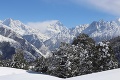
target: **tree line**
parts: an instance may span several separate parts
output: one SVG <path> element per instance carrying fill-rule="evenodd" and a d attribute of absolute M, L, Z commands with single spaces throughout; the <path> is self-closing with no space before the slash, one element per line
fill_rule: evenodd
<path fill-rule="evenodd" d="M 91 73 L 104 71 L 112 69 L 118 68 L 118 64 L 119 64 L 114 52 L 108 41 L 100 42 L 96 44 L 94 40 L 87 35 L 85 34 L 78 34 L 80 35 L 75 38 L 74 39 L 72 43 L 68 43 L 62 42 L 61 43 L 60 47 L 55 51 L 52 52 L 52 56 L 48 58 L 41 57 L 36 59 L 35 61 L 29 62 L 26 60 L 25 60 L 23 51 L 22 50 L 18 50 L 16 54 L 13 55 L 12 59 L 2 60 L 1 58 L 0 65 L 1 66 L 5 66 L 17 68 L 30 70 L 43 73 L 46 74 L 53 75 L 51 76 L 56 76 L 62 78 L 66 78 L 78 76 L 86 74 L 90 74 Z"/>

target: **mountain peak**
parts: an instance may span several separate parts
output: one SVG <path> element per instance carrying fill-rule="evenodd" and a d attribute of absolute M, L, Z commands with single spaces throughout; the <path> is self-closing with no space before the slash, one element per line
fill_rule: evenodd
<path fill-rule="evenodd" d="M 101 18 L 98 22 L 100 23 L 104 23 L 105 21 L 102 19 Z"/>
<path fill-rule="evenodd" d="M 13 19 L 9 18 L 7 20 L 6 18 L 3 22 L 3 24 L 7 25 L 8 27 L 13 21 Z"/>
<path fill-rule="evenodd" d="M 14 20 L 12 18 L 8 18 L 3 21 L 9 21 L 10 22 Z"/>
<path fill-rule="evenodd" d="M 52 20 L 46 23 L 49 24 L 46 26 L 58 26 L 56 25 L 60 26 L 63 26 L 63 24 L 58 20 Z"/>
<path fill-rule="evenodd" d="M 63 24 L 58 20 L 54 20 L 55 23 L 60 24 L 60 23 Z"/>

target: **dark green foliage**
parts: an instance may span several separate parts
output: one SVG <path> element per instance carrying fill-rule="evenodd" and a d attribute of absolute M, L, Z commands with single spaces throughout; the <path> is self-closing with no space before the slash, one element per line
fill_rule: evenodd
<path fill-rule="evenodd" d="M 33 62 L 33 64 L 34 68 L 31 70 L 38 72 L 47 73 L 48 67 L 47 59 L 43 57 L 42 57 L 40 58 L 39 58 Z"/>
<path fill-rule="evenodd" d="M 69 44 L 63 43 L 62 42 L 59 50 L 56 50 L 58 51 L 54 53 L 53 60 L 52 65 L 53 63 L 53 69 L 51 74 L 62 78 L 67 78 L 69 76 L 70 78 L 71 74 L 69 73 L 69 69 L 70 63 L 69 65 L 70 61 L 69 60 L 71 55 L 72 58 L 71 52 L 72 54 L 72 48 Z"/>
<path fill-rule="evenodd" d="M 119 36 L 115 38 L 114 38 L 110 40 L 109 39 L 110 45 L 116 57 L 119 62 L 119 68 L 120 66 L 120 36 Z"/>
<path fill-rule="evenodd" d="M 112 69 L 118 68 L 118 62 L 116 58 L 114 53 L 113 52 L 113 51 L 109 45 L 109 42 L 101 42 L 96 46 L 97 52 L 96 54 L 95 54 L 93 59 L 95 60 L 93 62 L 94 72 L 98 72 Z"/>
<path fill-rule="evenodd" d="M 93 67 L 92 63 L 93 61 L 93 56 L 96 52 L 96 48 L 95 41 L 87 35 L 85 34 L 81 34 L 75 38 L 72 44 L 73 46 L 74 44 L 76 48 L 77 46 L 77 54 L 81 54 L 80 55 L 79 59 L 80 58 L 79 62 L 82 63 L 78 66 L 80 67 L 80 72 L 79 70 L 80 74 L 79 72 L 80 75 L 91 73 L 94 71 L 92 71 Z"/>
<path fill-rule="evenodd" d="M 25 58 L 24 60 L 24 55 L 23 51 L 18 49 L 14 55 L 13 55 L 11 59 L 4 59 L 2 58 L 0 62 L 0 66 L 6 67 L 10 67 L 22 69 L 28 69 L 28 62 L 26 62 Z"/>
<path fill-rule="evenodd" d="M 24 56 L 24 52 L 22 50 L 18 49 L 16 53 L 14 54 L 12 58 L 11 67 L 23 69 L 28 69 L 28 65 L 26 64 L 28 64 L 25 59 Z"/>
<path fill-rule="evenodd" d="M 52 76 L 53 75 L 63 78 L 67 78 L 70 77 L 77 76 L 90 73 L 92 72 L 92 57 L 94 52 L 93 48 L 94 50 L 95 46 L 94 40 L 93 40 L 86 35 L 85 34 L 81 34 L 75 39 L 74 40 L 72 44 L 73 44 L 73 45 L 65 43 L 61 43 L 61 45 L 59 49 L 58 49 L 56 53 L 55 51 L 53 58 L 55 62 L 52 63 L 54 68 L 52 72 Z"/>
<path fill-rule="evenodd" d="M 114 55 L 112 50 L 108 44 L 106 43 L 101 42 L 101 44 L 96 45 L 93 39 L 88 36 L 85 34 L 81 34 L 76 38 L 75 38 L 72 44 L 62 43 L 61 44 L 60 48 L 54 53 L 53 60 L 52 65 L 53 63 L 53 68 L 51 74 L 55 76 L 61 77 L 62 78 L 66 78 L 76 76 L 87 74 L 95 72 L 103 71 L 113 69 L 118 67 L 118 63 Z"/>
<path fill-rule="evenodd" d="M 94 43 L 95 45 L 95 41 L 86 34 L 82 33 L 84 34 L 78 34 L 80 35 L 75 38 L 74 39 L 72 43 L 72 45 L 76 45 L 84 43 L 82 44 L 88 44 L 88 41 L 90 45 L 92 43 L 93 44 Z"/>
<path fill-rule="evenodd" d="M 11 65 L 11 60 L 9 59 L 5 60 L 3 60 L 1 61 L 0 66 L 6 67 L 10 67 Z"/>

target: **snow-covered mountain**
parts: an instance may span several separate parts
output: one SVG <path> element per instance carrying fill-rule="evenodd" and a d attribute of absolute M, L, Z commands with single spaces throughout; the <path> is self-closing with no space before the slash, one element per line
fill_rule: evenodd
<path fill-rule="evenodd" d="M 31 32 L 30 28 L 29 28 L 18 20 L 12 20 L 10 17 L 9 19 L 5 19 L 2 23 L 2 24 L 7 26 L 17 33 L 19 33 L 21 35 L 25 34 L 29 34 L 29 32 Z"/>
<path fill-rule="evenodd" d="M 108 40 L 118 36 L 120 36 L 120 18 L 117 19 L 113 21 L 106 21 L 102 20 L 98 21 L 94 21 L 90 24 L 87 24 L 79 25 L 75 27 L 70 29 L 65 27 L 66 26 L 60 26 L 63 27 L 59 33 L 53 37 L 52 37 L 44 42 L 45 44 L 46 45 L 52 49 L 53 49 L 59 46 L 60 42 L 66 42 L 68 43 L 72 41 L 74 37 L 75 37 L 81 33 L 83 33 L 87 34 L 91 37 L 97 42 L 105 40 Z M 45 33 L 49 34 L 49 30 L 48 32 Z"/>
<path fill-rule="evenodd" d="M 47 39 L 47 36 L 46 36 L 39 31 L 39 30 L 32 28 L 31 28 L 28 26 L 24 24 L 18 20 L 14 20 L 10 18 L 9 18 L 7 19 L 6 19 L 0 23 L 0 25 L 2 25 L 6 26 L 15 32 L 23 36 L 24 35 L 37 34 L 40 39 L 44 41 L 45 40 Z"/>
<path fill-rule="evenodd" d="M 111 39 L 120 35 L 120 22 L 116 21 L 118 20 L 114 21 L 109 21 L 111 22 L 107 21 L 99 20 L 101 21 L 95 21 L 90 24 L 86 29 L 82 31 L 82 33 L 86 33 L 87 34 L 91 37 L 95 39 L 97 41 L 99 41 Z"/>
<path fill-rule="evenodd" d="M 30 59 L 34 60 L 34 59 L 42 56 L 46 57 L 46 54 L 41 53 L 35 46 L 30 43 L 25 39 L 24 39 L 23 35 L 26 35 L 26 33 L 22 35 L 18 33 L 19 31 L 17 33 L 17 30 L 15 31 L 14 29 L 17 29 L 16 27 L 20 28 L 22 31 L 23 30 L 25 29 L 21 29 L 20 27 L 16 26 L 14 26 L 16 28 L 13 28 L 13 26 L 10 27 L 11 26 L 6 26 L 10 24 L 5 25 L 5 22 L 3 25 L 4 20 L 0 25 L 0 52 L 4 57 L 5 58 L 11 58 L 12 55 L 16 53 L 16 50 L 21 49 L 23 50 L 28 61 L 28 59 Z M 9 19 L 7 20 L 12 21 L 13 20 Z M 11 23 L 13 22 L 9 22 Z"/>
<path fill-rule="evenodd" d="M 22 48 L 31 53 L 32 52 L 27 50 L 31 49 L 35 49 L 33 50 L 36 51 L 40 54 L 44 56 L 48 56 L 48 54 L 52 54 L 49 52 L 52 50 L 54 50 L 59 47 L 60 43 L 63 42 L 69 43 L 72 42 L 73 38 L 80 34 L 81 33 L 85 33 L 89 35 L 91 37 L 96 41 L 99 42 L 99 41 L 108 40 L 112 38 L 116 37 L 120 35 L 120 19 L 117 19 L 113 21 L 104 21 L 102 20 L 98 21 L 94 21 L 90 24 L 79 25 L 73 28 L 68 28 L 63 25 L 60 21 L 56 20 L 52 21 L 44 26 L 41 27 L 44 27 L 44 31 L 43 31 L 39 29 L 35 29 L 34 27 L 27 25 L 24 24 L 18 20 L 14 20 L 10 18 L 2 21 L 0 21 L 0 35 L 1 35 L 8 38 L 13 39 L 15 41 L 16 41 L 22 45 Z M 31 47 L 31 48 L 28 47 L 32 46 Z"/>
<path fill-rule="evenodd" d="M 48 35 L 46 36 L 52 37 L 56 35 L 65 29 L 67 28 L 65 27 L 64 27 L 62 23 L 60 21 L 56 20 L 52 21 L 44 26 L 45 28 L 43 32 L 42 30 L 42 33 Z"/>
<path fill-rule="evenodd" d="M 89 27 L 89 24 L 85 24 L 77 26 L 76 27 L 71 29 L 71 33 L 70 34 L 74 36 L 74 37 L 78 35 L 88 27 Z"/>

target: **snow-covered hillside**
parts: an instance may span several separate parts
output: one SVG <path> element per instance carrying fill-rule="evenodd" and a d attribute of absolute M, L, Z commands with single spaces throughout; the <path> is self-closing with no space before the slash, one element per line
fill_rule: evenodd
<path fill-rule="evenodd" d="M 28 72 L 24 70 L 12 68 L 2 67 L 0 67 L 0 80 L 62 80 L 59 78 L 47 75 L 41 74 L 40 73 L 38 74 L 39 73 Z"/>
<path fill-rule="evenodd" d="M 52 76 L 42 74 L 38 73 L 35 73 L 19 69 L 4 67 L 0 67 L 0 80 L 120 80 L 120 75 L 119 77 L 120 71 L 120 69 L 116 69 L 107 71 L 100 72 L 86 75 L 75 77 L 64 79 L 59 78 Z"/>
<path fill-rule="evenodd" d="M 113 69 L 115 70 L 110 70 L 96 73 L 94 73 L 86 75 L 75 77 L 67 79 L 68 80 L 120 80 L 120 75 L 119 77 L 120 71 L 120 69 Z"/>

